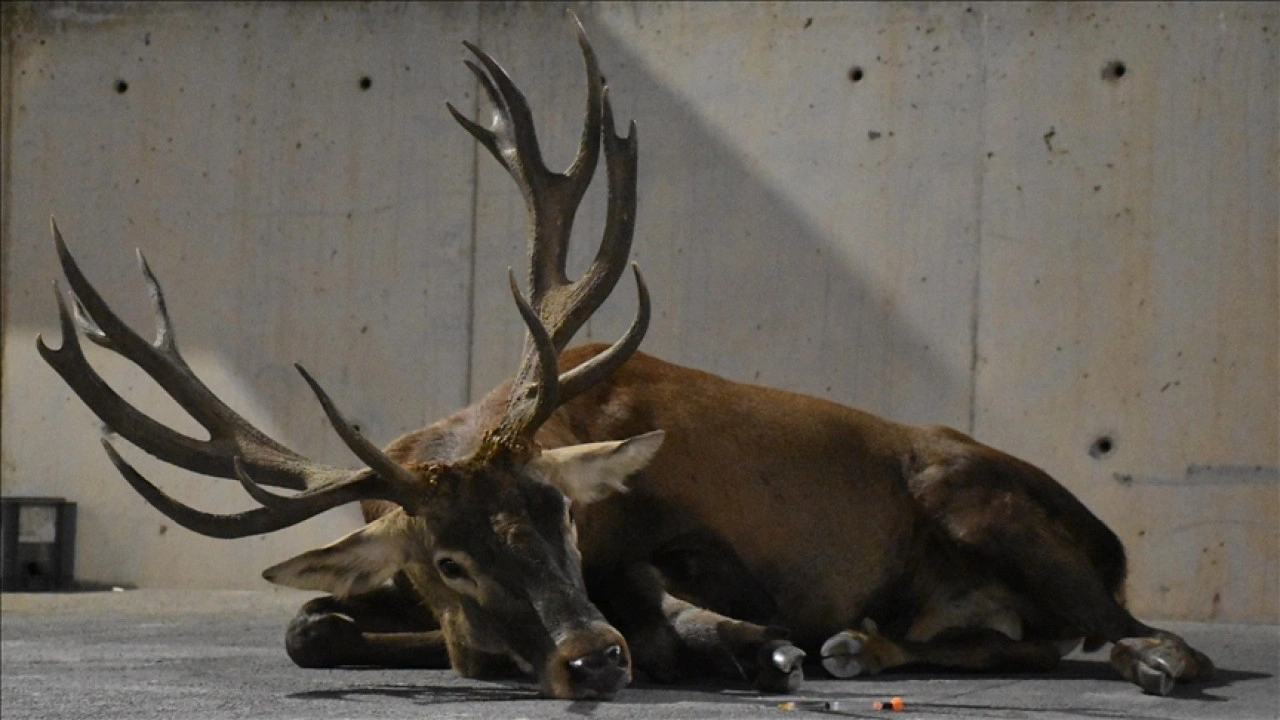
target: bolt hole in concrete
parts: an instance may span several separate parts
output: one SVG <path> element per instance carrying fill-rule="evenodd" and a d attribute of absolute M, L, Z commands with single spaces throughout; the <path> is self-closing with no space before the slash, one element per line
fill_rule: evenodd
<path fill-rule="evenodd" d="M 1103 435 L 1094 440 L 1089 449 L 1090 456 L 1094 458 L 1102 458 L 1110 455 L 1114 452 L 1115 446 L 1115 442 L 1113 438 L 1107 435 Z"/>
<path fill-rule="evenodd" d="M 858 83 L 864 78 L 864 70 L 859 66 L 854 66 L 849 71 L 848 76 L 851 82 Z"/>
<path fill-rule="evenodd" d="M 372 84 L 372 79 L 368 76 L 362 76 L 359 81 L 359 86 L 362 91 L 370 89 Z"/>
<path fill-rule="evenodd" d="M 123 94 L 126 93 L 129 87 L 128 83 L 124 80 L 116 80 L 114 87 L 115 91 L 119 94 Z"/>
<path fill-rule="evenodd" d="M 1116 60 L 1110 62 L 1105 65 L 1102 71 L 1102 79 L 1114 82 L 1127 75 L 1127 68 L 1124 62 Z"/>

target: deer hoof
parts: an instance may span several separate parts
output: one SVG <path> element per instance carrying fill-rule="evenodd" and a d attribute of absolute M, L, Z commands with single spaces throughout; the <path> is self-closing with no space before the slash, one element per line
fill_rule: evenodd
<path fill-rule="evenodd" d="M 867 631 L 848 630 L 838 633 L 827 640 L 821 648 L 823 668 L 835 678 L 846 679 L 863 675 L 877 675 L 884 667 L 881 650 L 887 641 L 877 634 L 873 624 L 866 624 Z"/>
<path fill-rule="evenodd" d="M 1174 676 L 1162 662 L 1156 661 L 1155 666 L 1140 663 L 1136 666 L 1134 682 L 1140 686 L 1147 693 L 1162 696 L 1168 695 L 1173 689 L 1175 684 Z"/>
<path fill-rule="evenodd" d="M 761 647 L 758 657 L 758 671 L 755 682 L 756 687 L 760 692 L 787 694 L 796 692 L 801 686 L 804 680 L 803 663 L 806 653 L 785 640 L 772 640 Z"/>
<path fill-rule="evenodd" d="M 862 658 L 864 643 L 859 633 L 844 631 L 833 636 L 824 643 L 821 649 L 823 668 L 833 677 L 844 679 L 855 677 L 867 673 L 869 668 Z"/>
<path fill-rule="evenodd" d="M 1111 662 L 1124 678 L 1135 684 L 1145 692 L 1165 696 L 1173 691 L 1179 680 L 1199 680 L 1208 678 L 1213 672 L 1213 663 L 1178 638 L 1167 635 L 1158 635 L 1150 638 L 1126 638 L 1111 647 Z"/>
<path fill-rule="evenodd" d="M 1154 637 L 1128 638 L 1116 642 L 1111 651 L 1112 664 L 1125 678 L 1136 684 L 1148 693 L 1162 696 L 1171 693 L 1178 681 L 1196 681 L 1206 679 L 1212 675 L 1213 667 L 1209 659 L 1188 646 L 1180 638 L 1159 635 Z"/>
<path fill-rule="evenodd" d="M 353 618 L 341 613 L 312 614 L 303 612 L 297 615 L 291 622 L 286 632 L 286 652 L 298 666 L 306 668 L 328 668 L 342 664 L 339 655 L 344 648 L 351 648 L 361 641 L 361 634 Z"/>

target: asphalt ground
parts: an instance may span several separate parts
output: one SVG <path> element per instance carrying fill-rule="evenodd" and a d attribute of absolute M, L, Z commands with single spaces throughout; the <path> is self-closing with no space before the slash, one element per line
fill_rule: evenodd
<path fill-rule="evenodd" d="M 1214 659 L 1219 671 L 1213 682 L 1183 690 L 1173 697 L 1152 697 L 1114 675 L 1103 653 L 1069 656 L 1054 673 L 993 676 L 903 673 L 851 680 L 821 679 L 815 668 L 800 695 L 763 696 L 746 687 L 631 686 L 610 703 L 539 700 L 531 684 L 479 682 L 461 679 L 449 671 L 395 670 L 304 670 L 293 665 L 283 650 L 283 629 L 295 610 L 312 594 L 281 590 L 245 591 L 141 590 L 137 591 L 0 595 L 0 714 L 6 720 L 29 718 L 231 719 L 236 718 L 630 718 L 652 720 L 675 718 L 766 718 L 773 720 L 840 718 L 1107 718 L 1144 720 L 1211 719 L 1267 720 L 1280 717 L 1280 625 L 1163 623 Z M 902 711 L 872 710 L 873 701 L 902 697 Z"/>

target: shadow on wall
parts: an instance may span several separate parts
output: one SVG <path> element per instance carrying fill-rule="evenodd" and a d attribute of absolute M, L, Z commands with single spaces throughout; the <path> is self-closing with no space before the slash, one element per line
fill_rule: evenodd
<path fill-rule="evenodd" d="M 27 219 L 82 195 L 80 214 L 62 222 L 72 247 L 112 304 L 140 331 L 150 326 L 130 248 L 143 244 L 169 294 L 171 312 L 188 356 L 215 355 L 222 374 L 241 379 L 261 414 L 284 425 L 284 440 L 307 453 L 350 464 L 289 362 L 305 362 L 345 409 L 381 443 L 419 424 L 412 407 L 443 407 L 463 381 L 454 368 L 423 368 L 422 354 L 457 343 L 458 328 L 471 327 L 473 398 L 513 370 L 523 331 L 502 281 L 506 266 L 523 263 L 523 206 L 511 182 L 487 155 L 480 157 L 478 205 L 467 209 L 471 139 L 447 117 L 445 99 L 465 109 L 476 86 L 461 64 L 456 40 L 471 35 L 470 20 L 455 18 L 426 58 L 411 33 L 396 34 L 371 55 L 307 64 L 302 52 L 325 31 L 267 10 L 252 12 L 230 48 L 246 56 L 264 55 L 262 66 L 226 61 L 240 75 L 220 80 L 197 70 L 130 70 L 127 93 L 113 80 L 64 100 L 91 107 L 105 93 L 115 114 L 100 130 L 59 124 L 44 134 L 66 131 L 64 154 L 90 158 L 86 177 L 71 190 L 47 179 L 20 215 Z M 824 228 L 778 186 L 791 170 L 761 164 L 759 148 L 744 146 L 707 121 L 708 111 L 671 88 L 651 67 L 690 59 L 641 56 L 596 13 L 612 10 L 587 7 L 582 17 L 610 83 L 620 124 L 634 117 L 640 132 L 640 204 L 634 253 L 651 284 L 655 313 L 645 351 L 736 379 L 818 394 L 902 419 L 966 424 L 969 380 L 944 356 L 968 358 L 969 327 L 958 327 L 959 348 L 944 348 L 899 311 L 907 302 L 872 277 L 880 262 L 899 268 L 914 261 L 860 246 L 893 226 Z M 531 100 L 550 161 L 569 158 L 580 120 L 583 70 L 563 8 L 538 5 L 480 6 L 479 42 L 506 66 Z M 601 169 L 580 215 L 570 262 L 580 269 L 594 252 L 603 225 L 604 177 Z M 822 168 L 833 196 L 881 202 L 875 168 L 833 163 Z M 628 278 L 578 340 L 611 339 L 622 333 L 634 310 L 631 282 Z M 52 278 L 54 257 L 43 228 L 28 235 L 22 223 L 22 250 L 11 253 L 9 273 Z M 54 328 L 55 312 L 47 290 L 10 297 L 10 328 Z M 751 131 L 765 142 L 790 112 L 770 105 L 767 86 L 749 97 Z M 138 53 L 174 51 L 182 35 L 158 24 Z M 174 90 L 203 99 L 167 103 L 171 125 L 141 110 Z M 202 134 L 216 147 L 239 148 L 234 158 L 180 154 Z M 728 89 L 746 82 L 737 66 L 695 67 Z M 49 74 L 93 82 L 91 69 L 50 63 Z M 293 28 L 295 49 L 271 45 L 272 22 Z M 464 277 L 473 260 L 477 309 L 469 325 Z M 286 95 L 306 111 L 281 109 L 269 88 L 288 85 Z M 131 144 L 155 144 L 166 135 L 174 147 L 156 157 Z M 8 338 L 11 352 L 31 353 L 29 332 Z M 743 92 L 701 98 L 710 104 L 742 102 Z M 388 144 L 400 149 L 393 164 L 373 164 Z M 331 88 L 330 74 L 349 74 L 352 87 Z M 350 104 L 355 97 L 364 108 L 337 112 L 325 103 Z M 349 129 L 379 116 L 379 126 L 353 135 Z M 162 395 L 129 396 L 147 410 Z M 202 224 L 192 205 L 215 206 Z M 461 235 L 475 212 L 477 236 Z M 228 37 L 196 31 L 198 43 Z M 238 88 L 256 84 L 264 89 L 245 97 Z M 390 395 L 398 409 L 377 406 Z M 311 160 L 314 145 L 329 153 Z M 827 137 L 800 138 L 819 146 Z M 860 102 L 882 101 L 868 91 Z M 777 57 L 797 50 L 781 44 Z M 905 151 L 887 162 L 909 161 Z"/>
<path fill-rule="evenodd" d="M 582 19 L 608 81 L 621 133 L 634 118 L 640 142 L 639 210 L 633 253 L 650 283 L 655 314 L 643 351 L 734 379 L 815 394 L 901 419 L 966 426 L 969 406 L 969 269 L 960 265 L 962 302 L 948 297 L 945 309 L 962 318 L 944 339 L 932 338 L 902 313 L 901 285 L 872 279 L 875 263 L 888 260 L 889 273 L 911 273 L 916 248 L 904 243 L 890 259 L 879 248 L 896 249 L 879 234 L 895 221 L 882 219 L 872 228 L 842 226 L 833 232 L 778 185 L 806 167 L 774 167 L 760 146 L 744 145 L 742 138 L 758 137 L 763 145 L 787 130 L 795 109 L 770 105 L 770 87 L 743 92 L 741 85 L 752 81 L 740 66 L 699 66 L 687 45 L 737 42 L 730 32 L 709 27 L 705 36 L 679 40 L 674 20 L 636 29 L 642 40 L 617 35 L 625 14 L 594 6 L 582 9 Z M 581 62 L 563 9 L 539 5 L 481 9 L 481 45 L 493 51 L 531 101 L 549 165 L 562 168 L 573 155 L 583 94 Z M 486 348 L 503 347 L 500 361 L 476 363 L 472 395 L 483 392 L 513 368 L 522 335 L 508 296 L 493 282 L 523 250 L 513 241 L 522 225 L 523 206 L 509 179 L 482 153 L 479 172 L 476 357 Z M 813 203 L 845 216 L 841 202 L 883 202 L 885 179 L 878 163 L 846 161 L 849 151 L 813 171 L 824 175 L 826 196 Z M 578 216 L 570 257 L 570 270 L 585 268 L 596 250 L 604 221 L 604 178 L 601 170 Z M 610 342 L 624 331 L 634 312 L 634 291 L 626 278 L 578 339 Z M 701 73 L 722 90 L 691 98 L 669 85 L 654 67 L 674 73 Z M 741 133 L 715 127 L 709 116 L 733 114 L 741 107 Z M 809 123 L 842 124 L 840 103 L 827 103 L 827 115 Z M 863 207 L 853 214 L 903 218 L 902 211 Z M 789 139 L 818 149 L 832 140 L 826 135 Z M 801 48 L 779 44 L 761 64 Z M 908 150 L 883 161 L 902 166 L 913 160 Z M 867 90 L 858 102 L 887 102 Z M 924 243 L 944 244 L 950 238 L 925 238 Z M 951 252 L 968 253 L 972 243 Z M 831 82 L 849 83 L 842 73 Z"/>

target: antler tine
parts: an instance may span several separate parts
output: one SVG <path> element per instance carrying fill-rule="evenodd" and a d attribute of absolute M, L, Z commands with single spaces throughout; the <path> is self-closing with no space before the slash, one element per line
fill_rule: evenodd
<path fill-rule="evenodd" d="M 626 266 L 634 233 L 637 199 L 636 187 L 638 171 L 638 141 L 634 122 L 630 123 L 626 138 L 615 133 L 614 118 L 607 87 L 602 98 L 602 130 L 608 185 L 608 205 L 604 233 L 593 262 L 576 282 L 553 290 L 543 302 L 542 315 L 555 330 L 556 347 L 563 350 L 575 333 L 609 296 Z"/>
<path fill-rule="evenodd" d="M 512 386 L 503 421 L 494 429 L 492 436 L 500 445 L 519 446 L 522 438 L 529 436 L 549 417 L 560 403 L 556 348 L 548 331 L 536 312 L 520 292 L 513 269 L 509 268 L 509 282 L 516 305 L 528 329 L 530 346 L 528 352 L 534 359 L 523 361 Z"/>
<path fill-rule="evenodd" d="M 638 308 L 636 317 L 624 336 L 600 354 L 559 376 L 559 392 L 558 403 L 563 404 L 582 392 L 607 378 L 631 356 L 639 346 L 647 330 L 650 314 L 650 303 L 648 289 L 637 264 L 632 263 L 632 269 L 636 280 L 638 295 Z"/>
<path fill-rule="evenodd" d="M 117 316 L 81 271 L 54 222 L 52 228 L 56 250 L 80 318 L 74 322 L 59 291 L 57 296 L 63 337 L 63 346 L 54 351 L 38 336 L 36 344 L 41 355 L 108 427 L 157 458 L 201 474 L 234 478 L 231 457 L 239 453 L 253 466 L 265 483 L 292 489 L 304 489 L 307 483 L 301 470 L 310 462 L 262 433 L 218 399 L 192 372 L 176 345 L 162 290 L 142 259 L 143 272 L 155 310 L 158 336 L 154 344 L 143 339 Z M 210 441 L 199 441 L 163 426 L 128 403 L 112 390 L 88 362 L 76 337 L 77 323 L 94 342 L 125 357 L 153 378 L 166 392 L 210 433 Z"/>
<path fill-rule="evenodd" d="M 172 356 L 175 361 L 185 366 L 185 361 L 177 349 L 173 326 L 168 314 L 163 293 L 141 250 L 136 251 L 137 259 L 151 298 L 156 329 L 156 339 L 152 344 L 161 351 Z M 81 332 L 95 344 L 123 355 L 123 349 L 115 345 L 109 335 L 105 333 L 89 313 L 78 296 L 72 294 L 73 314 Z M 56 238 L 61 242 L 60 233 Z"/>
<path fill-rule="evenodd" d="M 387 499 L 407 508 L 418 508 L 423 500 L 415 475 L 377 449 L 348 422 L 319 384 L 301 366 L 297 367 L 317 397 L 339 436 L 368 467 L 360 470 L 339 469 L 312 462 L 271 439 L 225 405 L 194 374 L 178 350 L 161 287 L 140 252 L 139 261 L 151 298 L 156 322 L 156 341 L 148 343 L 122 322 L 87 279 L 68 250 L 55 224 L 52 232 L 65 277 L 72 288 L 73 312 L 54 282 L 63 344 L 54 351 L 38 336 L 37 347 L 42 356 L 108 427 L 159 459 L 205 475 L 236 478 L 263 507 L 226 516 L 202 512 L 174 500 L 140 475 L 104 440 L 104 447 L 113 464 L 140 495 L 164 514 L 193 531 L 220 538 L 261 534 L 290 526 L 331 508 L 361 499 Z M 123 400 L 88 363 L 78 338 L 77 327 L 96 343 L 122 355 L 149 375 L 211 434 L 207 441 L 193 439 L 156 421 Z M 277 496 L 262 489 L 258 482 L 303 491 L 289 497 Z"/>
<path fill-rule="evenodd" d="M 492 57 L 471 43 L 463 43 L 478 59 L 484 70 L 467 60 L 467 65 L 477 77 L 495 110 L 491 128 L 484 128 L 461 115 L 452 105 L 448 106 L 455 119 L 484 145 L 513 178 L 525 199 L 531 229 L 530 238 L 531 270 L 530 274 L 531 304 L 545 318 L 544 306 L 546 295 L 567 284 L 566 273 L 567 246 L 577 209 L 592 179 L 599 157 L 604 83 L 596 58 L 581 26 L 577 24 L 578 37 L 587 71 L 587 103 L 577 154 L 564 173 L 550 172 L 543 160 L 529 104 L 508 74 Z M 569 338 L 559 338 L 560 329 L 549 323 L 560 350 Z"/>
<path fill-rule="evenodd" d="M 608 377 L 634 353 L 646 333 L 650 316 L 650 300 L 647 286 L 637 264 L 632 265 L 637 285 L 638 301 L 637 315 L 623 337 L 597 356 L 562 374 L 556 372 L 557 351 L 547 330 L 519 291 L 512 271 L 511 284 L 517 305 L 529 329 L 532 346 L 529 352 L 538 354 L 536 362 L 525 361 L 514 381 L 505 417 L 519 419 L 510 427 L 501 424 L 495 433 L 505 436 L 499 439 L 508 444 L 518 444 L 515 438 L 531 435 L 558 407 L 592 386 Z M 528 377 L 537 371 L 537 379 Z"/>
<path fill-rule="evenodd" d="M 185 366 L 186 364 L 177 349 L 174 327 L 167 310 L 167 304 L 161 287 L 145 258 L 140 248 L 136 250 L 137 260 L 152 302 L 154 319 L 156 324 L 156 336 L 155 345 L 163 351 L 173 356 Z"/>
<path fill-rule="evenodd" d="M 124 401 L 87 362 L 79 343 L 75 323 L 56 281 L 54 286 L 63 340 L 61 347 L 55 350 L 45 344 L 42 336 L 37 335 L 37 349 L 46 362 L 65 380 L 72 389 L 109 428 L 125 428 L 127 438 L 146 451 L 168 462 L 188 469 L 207 468 L 205 444 L 179 433 L 157 422 Z M 287 488 L 291 484 L 277 483 Z"/>
<path fill-rule="evenodd" d="M 352 452 L 388 484 L 390 496 L 382 498 L 392 500 L 407 508 L 412 508 L 420 485 L 414 474 L 392 459 L 361 434 L 342 414 L 325 391 L 299 363 L 294 365 L 315 394 L 336 432 Z"/>
<path fill-rule="evenodd" d="M 502 67 L 487 54 L 466 42 L 484 69 L 467 61 L 493 106 L 494 118 L 489 129 L 465 118 L 450 105 L 450 113 L 507 169 L 525 198 L 530 228 L 530 310 L 517 290 L 514 297 L 530 331 L 504 416 L 491 434 L 518 445 L 518 438 L 529 436 L 560 404 L 611 373 L 634 352 L 647 328 L 649 313 L 647 290 L 637 270 L 640 310 L 628 333 L 604 354 L 560 378 L 553 370 L 558 354 L 612 291 L 626 265 L 634 229 L 636 200 L 637 144 L 634 122 L 625 137 L 617 136 L 609 94 L 593 50 L 577 17 L 570 11 L 587 72 L 587 104 L 577 156 L 563 174 L 549 171 L 544 165 L 527 101 Z M 567 245 L 574 217 L 597 164 L 602 144 L 605 152 L 609 195 L 605 234 L 591 266 L 576 282 L 569 282 L 566 276 Z"/>
<path fill-rule="evenodd" d="M 327 480 L 314 490 L 288 498 L 268 494 L 245 476 L 242 463 L 236 458 L 233 466 L 240 474 L 242 484 L 255 487 L 258 494 L 269 495 L 277 501 L 269 505 L 242 512 L 222 515 L 197 510 L 174 499 L 147 480 L 122 458 L 109 441 L 103 439 L 102 444 L 112 463 L 126 480 L 146 501 L 166 516 L 193 532 L 220 539 L 231 539 L 269 533 L 289 527 L 334 507 L 370 497 L 378 490 L 377 476 L 370 470 L 339 475 Z"/>
<path fill-rule="evenodd" d="M 280 495 L 266 490 L 251 478 L 237 457 L 234 464 L 236 476 L 244 489 L 280 522 L 292 525 L 349 502 L 371 499 L 380 499 L 393 502 L 413 512 L 420 510 L 423 502 L 421 498 L 408 498 L 405 493 L 406 487 L 372 468 L 368 468 L 341 476 L 336 476 L 307 490 L 291 496 Z"/>
<path fill-rule="evenodd" d="M 496 133 L 482 126 L 463 115 L 450 103 L 446 101 L 446 107 L 457 122 L 487 148 L 490 152 L 508 172 L 514 172 L 508 164 L 505 156 L 499 147 Z M 503 107 L 503 102 L 488 75 L 470 60 L 464 60 L 464 64 L 476 77 L 485 91 L 491 102 L 495 107 Z M 494 123 L 501 122 L 502 116 L 495 113 Z"/>

